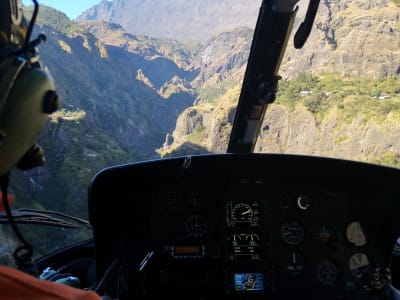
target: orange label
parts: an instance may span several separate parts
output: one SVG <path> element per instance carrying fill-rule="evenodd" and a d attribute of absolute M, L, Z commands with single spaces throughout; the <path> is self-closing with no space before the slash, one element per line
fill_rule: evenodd
<path fill-rule="evenodd" d="M 0 211 L 4 211 L 5 209 L 4 205 L 3 204 L 3 198 L 1 192 L 0 194 Z M 7 201 L 10 206 L 14 201 L 15 197 L 12 195 L 8 195 L 7 197 Z"/>

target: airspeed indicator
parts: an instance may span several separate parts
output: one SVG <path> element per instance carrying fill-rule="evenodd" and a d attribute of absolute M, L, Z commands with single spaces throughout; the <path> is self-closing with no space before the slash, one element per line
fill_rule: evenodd
<path fill-rule="evenodd" d="M 235 203 L 229 202 L 226 207 L 227 215 L 227 222 L 230 227 L 241 225 L 249 225 L 252 227 L 259 226 L 259 215 L 258 202 L 245 203 L 243 202 Z"/>

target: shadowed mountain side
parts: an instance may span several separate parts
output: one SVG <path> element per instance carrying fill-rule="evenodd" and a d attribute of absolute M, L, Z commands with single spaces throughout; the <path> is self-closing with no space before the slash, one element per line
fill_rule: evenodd
<path fill-rule="evenodd" d="M 253 30 L 245 27 L 240 27 L 228 32 L 215 35 L 203 43 L 183 43 L 173 40 L 157 39 L 144 36 L 136 36 L 128 33 L 120 26 L 102 21 L 82 23 L 86 28 L 104 43 L 106 44 L 110 51 L 118 52 L 114 57 L 131 55 L 132 62 L 138 70 L 137 78 L 150 87 L 159 91 L 161 96 L 160 87 L 164 90 L 166 83 L 170 82 L 176 87 L 189 90 L 194 89 L 199 93 L 198 101 L 209 101 L 212 96 L 216 94 L 222 95 L 227 89 L 235 85 L 242 79 L 248 56 Z M 225 86 L 224 82 L 232 82 Z"/>
<path fill-rule="evenodd" d="M 50 32 L 42 26 L 41 31 L 49 36 L 49 41 L 41 50 L 44 63 L 56 80 L 60 93 L 64 100 L 65 108 L 69 110 L 80 109 L 87 111 L 87 118 L 94 122 L 94 128 L 103 128 L 111 131 L 110 124 L 117 122 L 122 131 L 127 135 L 120 138 L 120 143 L 124 144 L 130 148 L 136 144 L 143 152 L 151 151 L 162 134 L 162 131 L 173 125 L 177 109 L 169 110 L 173 105 L 162 98 L 153 90 L 140 81 L 136 79 L 137 71 L 133 65 L 129 68 L 120 68 L 121 65 L 127 66 L 133 63 L 128 52 L 125 56 L 116 55 L 105 46 L 98 43 L 96 39 L 85 36 L 68 37 Z M 135 133 L 153 130 L 153 133 L 146 137 L 146 141 L 139 141 L 141 135 L 133 134 L 129 137 L 130 128 L 134 129 Z M 193 95 L 191 99 L 187 99 L 185 104 L 178 105 L 182 108 L 193 102 Z M 114 133 L 114 137 L 119 136 Z M 121 52 L 119 48 L 117 52 Z"/>
<path fill-rule="evenodd" d="M 138 0 L 115 0 L 111 2 L 104 0 L 97 5 L 84 12 L 84 13 L 76 19 L 80 22 L 90 20 L 103 20 L 122 25 L 129 32 L 135 34 L 141 34 L 161 38 L 165 38 L 181 40 L 205 40 L 214 34 L 233 29 L 239 26 L 247 26 L 253 28 L 257 17 L 261 1 L 257 0 L 221 0 L 217 1 L 213 0 L 174 0 L 164 1 L 150 0 L 146 1 Z"/>
<path fill-rule="evenodd" d="M 47 42 L 39 46 L 44 68 L 54 77 L 58 92 L 63 100 L 61 109 L 53 115 L 40 141 L 45 153 L 47 162 L 44 167 L 28 172 L 14 172 L 11 190 L 20 200 L 20 205 L 48 208 L 79 216 L 86 217 L 87 207 L 87 187 L 93 175 L 99 170 L 107 166 L 158 157 L 155 151 L 163 142 L 166 134 L 172 131 L 177 117 L 182 111 L 195 100 L 195 94 L 183 84 L 184 80 L 175 75 L 181 69 L 160 54 L 153 60 L 140 53 L 132 53 L 123 48 L 119 48 L 105 44 L 82 27 L 72 22 L 64 15 L 42 5 L 38 20 L 43 24 L 37 24 L 33 37 L 42 31 L 47 37 Z M 137 75 L 140 69 L 156 69 L 171 74 L 162 74 L 165 82 L 153 80 L 160 88 L 151 88 Z M 193 77 L 191 70 L 183 70 L 178 74 L 188 74 Z"/>
<path fill-rule="evenodd" d="M 181 69 L 172 61 L 167 58 L 157 55 L 149 59 L 141 54 L 137 54 L 119 47 L 110 45 L 105 45 L 106 48 L 115 66 L 120 66 L 120 72 L 122 73 L 126 72 L 126 68 L 131 70 L 129 76 L 141 82 L 149 88 L 157 93 L 162 98 L 167 98 L 171 108 L 183 109 L 193 103 L 194 99 L 194 95 L 192 89 L 188 80 L 196 77 L 199 72 L 197 70 L 187 71 Z M 187 93 L 187 97 L 183 98 L 181 102 L 173 102 L 173 96 L 181 92 Z M 175 91 L 168 96 L 164 95 L 162 91 L 166 87 L 176 87 Z"/>

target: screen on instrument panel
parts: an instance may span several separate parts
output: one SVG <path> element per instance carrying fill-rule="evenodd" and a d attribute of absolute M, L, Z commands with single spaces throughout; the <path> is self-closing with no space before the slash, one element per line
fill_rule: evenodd
<path fill-rule="evenodd" d="M 235 291 L 241 292 L 245 292 L 249 291 L 254 292 L 260 292 L 264 291 L 264 277 L 262 273 L 235 273 L 234 275 L 234 279 Z"/>

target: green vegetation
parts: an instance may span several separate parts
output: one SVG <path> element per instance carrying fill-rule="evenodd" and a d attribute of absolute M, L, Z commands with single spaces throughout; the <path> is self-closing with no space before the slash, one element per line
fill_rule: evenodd
<path fill-rule="evenodd" d="M 70 20 L 65 14 L 50 7 L 44 5 L 40 5 L 39 13 L 37 19 L 37 23 L 39 24 L 48 26 L 60 32 L 68 35 L 78 30 L 80 27 L 78 24 Z M 33 6 L 24 7 L 24 15 L 29 21 L 33 13 Z"/>
<path fill-rule="evenodd" d="M 153 91 L 131 79 L 132 74 L 123 70 L 116 59 L 96 57 L 96 52 L 77 46 L 86 42 L 75 35 L 84 28 L 70 20 L 65 14 L 42 5 L 37 22 L 63 34 L 58 34 L 41 49 L 42 57 L 54 76 L 67 104 L 83 108 L 76 110 L 62 110 L 52 115 L 45 132 L 40 141 L 47 159 L 46 167 L 28 172 L 15 172 L 11 181 L 11 192 L 17 196 L 17 207 L 31 207 L 57 210 L 73 215 L 87 218 L 87 188 L 94 173 L 107 166 L 152 158 L 151 147 L 159 146 L 161 132 L 169 128 L 168 122 L 174 122 L 172 113 L 166 113 L 166 103 L 158 103 Z M 306 107 L 319 122 L 332 112 L 337 113 L 340 125 L 350 123 L 357 118 L 377 124 L 386 120 L 388 115 L 393 120 L 400 122 L 400 75 L 376 80 L 357 77 L 344 77 L 339 74 L 334 73 L 318 76 L 300 74 L 296 80 L 280 82 L 277 102 L 292 111 L 298 106 Z M 183 70 L 190 70 L 193 58 L 203 48 L 199 43 L 182 44 L 176 41 L 129 35 L 119 27 L 107 29 L 107 37 L 129 39 L 136 48 L 135 59 L 164 56 L 172 59 Z M 238 82 L 226 80 L 198 91 L 197 103 L 207 103 L 214 111 L 213 118 L 222 120 L 228 106 L 238 100 L 240 92 Z M 50 234 L 37 233 L 26 237 L 38 243 L 35 247 L 39 254 L 44 254 L 54 247 L 54 240 L 61 247 L 81 236 L 91 236 L 86 233 L 55 230 Z M 207 132 L 205 126 L 199 126 L 178 147 L 182 146 L 182 155 L 185 150 L 207 152 L 203 147 Z M 392 151 L 386 151 L 379 157 L 364 156 L 370 161 L 387 165 L 400 166 L 400 157 Z M 250 39 L 253 31 L 239 29 L 236 33 L 244 39 Z M 352 136 L 346 135 L 335 140 L 336 145 L 348 143 Z M 168 97 L 178 91 L 174 85 L 165 91 Z M 31 16 L 33 7 L 27 7 L 24 12 L 28 20 Z M 156 70 L 157 75 L 162 75 L 163 70 Z M 120 55 L 121 62 L 127 61 Z M 64 55 L 69 48 L 70 55 Z M 400 0 L 394 0 L 399 6 Z M 219 38 L 225 39 L 223 33 Z M 44 234 L 49 238 L 43 239 Z"/>
<path fill-rule="evenodd" d="M 395 130 L 400 124 L 400 76 L 395 76 L 379 79 L 345 76 L 335 73 L 318 76 L 311 76 L 307 74 L 302 74 L 295 80 L 281 81 L 276 104 L 284 106 L 290 113 L 300 108 L 305 108 L 314 116 L 317 126 L 331 118 L 335 120 L 334 130 L 343 130 L 342 134 L 332 132 L 332 136 L 335 138 L 334 143 L 337 147 L 345 147 L 351 144 L 353 139 L 352 134 L 347 128 L 355 121 L 362 126 L 373 126 L 379 130 Z M 220 91 L 216 89 L 218 93 L 212 94 L 212 89 L 203 90 L 204 95 L 209 95 L 210 104 L 202 103 L 197 106 L 201 112 L 200 107 L 205 108 L 205 113 L 212 113 L 215 118 L 223 120 L 223 118 L 216 117 L 220 111 L 224 113 L 226 108 L 238 100 L 240 92 L 240 84 L 230 89 L 217 99 L 215 99 Z M 386 165 L 400 167 L 400 159 L 393 151 L 387 151 L 380 155 L 373 151 L 371 153 L 365 151 L 357 157 L 352 158 Z M 206 132 L 205 128 L 199 128 L 183 140 L 202 147 Z M 224 82 L 224 86 L 234 85 L 234 83 L 228 83 Z M 172 145 L 171 149 L 180 145 Z"/>
<path fill-rule="evenodd" d="M 277 103 L 287 106 L 289 111 L 293 111 L 296 105 L 303 105 L 318 119 L 323 119 L 330 109 L 337 107 L 341 112 L 339 117 L 341 121 L 347 123 L 352 121 L 355 116 L 363 115 L 366 121 L 373 119 L 379 121 L 383 121 L 389 113 L 400 116 L 400 76 L 395 76 L 377 80 L 359 77 L 343 77 L 338 74 L 334 73 L 318 77 L 302 74 L 295 80 L 291 81 L 285 81 L 281 83 L 278 95 Z"/>
<path fill-rule="evenodd" d="M 191 134 L 187 136 L 187 141 L 190 141 L 195 143 L 198 144 L 199 142 L 200 141 L 207 137 L 206 132 L 206 128 L 203 126 L 199 126 L 195 128 L 195 129 Z"/>
<path fill-rule="evenodd" d="M 400 156 L 394 152 L 389 150 L 388 150 L 383 153 L 382 154 L 381 156 L 377 157 L 370 158 L 370 162 L 378 164 L 400 168 Z"/>
<path fill-rule="evenodd" d="M 66 109 L 60 109 L 62 110 L 56 112 L 51 115 L 50 116 L 52 122 L 56 122 L 57 123 L 59 119 L 65 120 L 68 121 L 74 121 L 76 122 L 85 118 L 86 114 L 86 112 L 82 110 L 70 111 L 64 110 Z"/>
<path fill-rule="evenodd" d="M 227 80 L 212 86 L 199 89 L 198 92 L 198 96 L 196 100 L 196 103 L 214 103 L 219 101 L 220 97 L 221 97 L 227 92 L 228 92 L 236 86 L 238 85 L 238 82 L 234 81 L 229 81 Z"/>
<path fill-rule="evenodd" d="M 289 112 L 293 112 L 297 107 L 303 106 L 314 115 L 317 125 L 334 114 L 338 122 L 336 128 L 339 129 L 348 124 L 352 124 L 356 119 L 360 126 L 369 125 L 375 126 L 375 128 L 397 128 L 400 123 L 400 75 L 379 79 L 371 79 L 359 77 L 341 76 L 338 74 L 327 74 L 316 77 L 302 74 L 295 80 L 282 82 L 278 96 L 277 103 L 286 107 Z M 387 150 L 381 154 L 366 151 L 359 156 L 352 158 L 389 166 L 400 167 L 400 156 L 391 150 Z M 336 137 L 335 144 L 339 147 L 342 143 L 350 144 L 353 137 L 347 134 Z"/>
<path fill-rule="evenodd" d="M 348 136 L 341 136 L 337 138 L 335 142 L 336 145 L 338 145 L 342 143 L 346 142 L 350 140 L 350 137 Z"/>

